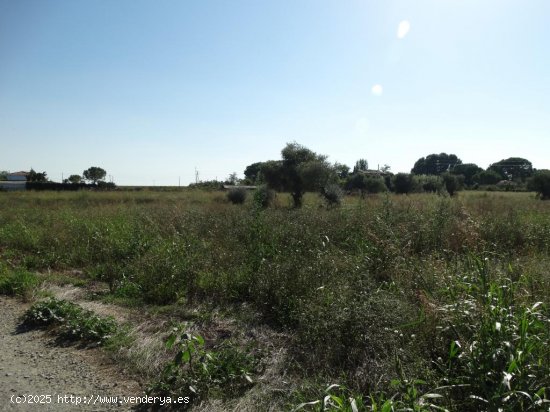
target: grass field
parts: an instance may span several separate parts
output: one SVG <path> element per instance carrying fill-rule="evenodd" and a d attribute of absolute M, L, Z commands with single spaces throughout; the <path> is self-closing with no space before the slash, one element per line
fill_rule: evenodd
<path fill-rule="evenodd" d="M 389 411 L 394 410 L 508 411 L 549 410 L 550 386 L 550 203 L 537 200 L 531 193 L 463 192 L 454 198 L 432 195 L 347 197 L 341 207 L 327 209 L 316 195 L 307 195 L 303 209 L 289 209 L 290 199 L 280 194 L 274 207 L 259 210 L 249 198 L 244 205 L 228 204 L 223 193 L 185 190 L 173 192 L 0 193 L 0 292 L 32 297 L 40 274 L 84 273 L 74 282 L 105 282 L 110 290 L 101 299 L 127 307 L 151 307 L 202 333 L 188 333 L 180 328 L 167 341 L 178 355 L 152 383 L 150 390 L 170 394 L 192 384 L 198 388 L 197 405 L 209 399 L 231 402 L 257 390 L 263 399 L 249 397 L 248 410 L 293 410 Z M 208 339 L 208 314 L 219 313 L 237 323 L 241 329 L 264 327 L 281 338 L 271 346 L 261 337 L 243 333 L 241 340 Z M 177 318 L 184 308 L 200 310 L 200 316 Z M 271 366 L 273 352 L 285 353 L 276 371 Z M 290 382 L 283 389 L 271 390 L 274 381 Z"/>

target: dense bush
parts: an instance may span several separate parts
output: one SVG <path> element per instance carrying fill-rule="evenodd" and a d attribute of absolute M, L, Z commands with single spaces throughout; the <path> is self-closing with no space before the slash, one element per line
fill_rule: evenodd
<path fill-rule="evenodd" d="M 388 190 L 383 177 L 375 176 L 368 176 L 362 173 L 358 172 L 347 177 L 344 187 L 349 191 L 359 191 L 363 196 L 367 193 L 380 193 L 384 192 Z"/>
<path fill-rule="evenodd" d="M 37 327 L 54 326 L 59 328 L 60 336 L 64 339 L 70 341 L 79 341 L 91 344 L 104 344 L 116 332 L 117 326 L 113 318 L 109 317 L 100 317 L 90 311 L 86 310 L 75 304 L 68 301 L 51 298 L 44 301 L 38 302 L 28 309 L 23 318 L 23 325 L 30 327 Z"/>
<path fill-rule="evenodd" d="M 528 182 L 528 186 L 529 190 L 535 191 L 542 200 L 550 199 L 550 170 L 541 170 L 536 172 L 535 172 L 534 176 L 530 178 Z"/>
<path fill-rule="evenodd" d="M 450 196 L 454 196 L 456 192 L 459 188 L 459 182 L 458 177 L 454 175 L 449 173 L 444 173 L 440 176 L 442 176 L 444 185 L 446 190 L 449 194 Z"/>
<path fill-rule="evenodd" d="M 0 294 L 3 294 L 13 296 L 20 296 L 26 299 L 30 297 L 34 290 L 38 285 L 39 281 L 36 274 L 20 268 L 16 269 L 12 269 L 0 263 Z"/>
<path fill-rule="evenodd" d="M 64 191 L 75 191 L 88 188 L 94 188 L 95 185 L 83 183 L 74 184 L 72 183 L 66 183 L 44 182 L 26 182 L 26 190 L 47 191 L 53 190 Z"/>
<path fill-rule="evenodd" d="M 189 188 L 193 189 L 212 190 L 219 190 L 223 189 L 224 183 L 221 181 L 213 180 L 209 180 L 211 181 L 203 181 L 195 183 L 189 184 Z"/>
<path fill-rule="evenodd" d="M 230 202 L 234 204 L 242 204 L 245 202 L 247 195 L 246 189 L 242 188 L 231 188 L 227 193 L 227 197 Z"/>
<path fill-rule="evenodd" d="M 413 178 L 414 191 L 419 192 L 424 192 L 435 193 L 440 192 L 443 186 L 443 181 L 440 176 L 432 175 L 414 175 Z"/>
<path fill-rule="evenodd" d="M 502 178 L 500 174 L 493 170 L 485 170 L 487 171 L 482 171 L 475 174 L 472 178 L 473 182 L 483 185 L 490 185 L 498 183 Z"/>
<path fill-rule="evenodd" d="M 340 186 L 336 184 L 329 184 L 322 189 L 321 194 L 326 203 L 328 207 L 331 207 L 340 205 L 342 200 L 344 196 L 344 193 Z"/>
<path fill-rule="evenodd" d="M 393 178 L 392 184 L 394 189 L 394 192 L 398 194 L 406 194 L 412 192 L 413 188 L 413 179 L 412 175 L 404 173 L 397 173 Z"/>
<path fill-rule="evenodd" d="M 254 195 L 254 203 L 258 206 L 262 208 L 266 208 L 273 204 L 276 197 L 276 192 L 268 187 L 267 185 L 261 185 L 255 190 Z"/>
<path fill-rule="evenodd" d="M 166 345 L 168 349 L 177 349 L 173 361 L 168 363 L 159 377 L 148 389 L 148 393 L 152 395 L 169 396 L 177 396 L 183 393 L 190 393 L 191 402 L 183 409 L 190 407 L 199 400 L 208 397 L 209 393 L 221 393 L 226 397 L 233 397 L 239 395 L 252 386 L 253 382 L 251 376 L 257 372 L 258 361 L 252 354 L 245 351 L 228 341 L 212 350 L 207 350 L 202 336 L 183 331 L 176 327 L 169 337 Z"/>
<path fill-rule="evenodd" d="M 377 177 L 371 176 L 373 177 L 367 177 L 365 180 L 365 188 L 368 193 L 372 193 L 373 194 L 386 192 L 388 189 L 382 177 Z"/>

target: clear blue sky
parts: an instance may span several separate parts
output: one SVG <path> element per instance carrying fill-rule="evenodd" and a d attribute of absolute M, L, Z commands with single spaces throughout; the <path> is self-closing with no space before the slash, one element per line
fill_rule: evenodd
<path fill-rule="evenodd" d="M 192 182 L 196 166 L 202 179 L 222 179 L 256 161 L 278 159 L 286 142 L 295 141 L 351 167 L 358 158 L 367 158 L 371 167 L 388 163 L 394 172 L 409 171 L 418 158 L 436 152 L 456 153 L 464 162 L 473 162 L 483 167 L 510 156 L 527 157 L 536 168 L 550 168 L 550 0 L 291 0 L 263 1 L 187 0 L 0 0 L 0 170 L 45 170 L 53 181 L 96 165 L 104 168 L 121 185 L 174 185 Z"/>

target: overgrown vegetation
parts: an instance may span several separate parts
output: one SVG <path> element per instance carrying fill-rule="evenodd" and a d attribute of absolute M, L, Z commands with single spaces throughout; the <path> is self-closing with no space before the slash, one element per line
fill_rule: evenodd
<path fill-rule="evenodd" d="M 75 341 L 93 345 L 103 345 L 117 332 L 117 325 L 113 318 L 108 317 L 106 318 L 98 316 L 92 312 L 84 309 L 77 305 L 68 301 L 49 298 L 49 299 L 35 303 L 25 314 L 23 318 L 23 325 L 29 327 L 47 327 L 56 328 L 61 339 L 65 341 Z"/>
<path fill-rule="evenodd" d="M 177 349 L 173 360 L 167 364 L 160 376 L 151 386 L 148 390 L 151 395 L 176 396 L 186 393 L 190 394 L 191 401 L 189 407 L 201 399 L 211 396 L 220 397 L 232 397 L 240 395 L 254 384 L 252 377 L 255 373 L 258 366 L 258 360 L 250 353 L 244 351 L 229 341 L 225 341 L 219 346 L 209 350 L 205 348 L 205 339 L 199 335 L 194 335 L 179 328 L 175 328 L 166 343 L 167 349 Z"/>
<path fill-rule="evenodd" d="M 531 190 L 535 191 L 540 198 L 544 200 L 550 199 L 550 170 L 541 170 L 536 172 L 530 180 L 529 179 L 528 185 Z"/>
<path fill-rule="evenodd" d="M 276 192 L 273 190 L 268 188 L 267 185 L 261 185 L 255 190 L 254 195 L 254 203 L 259 207 L 264 209 L 272 205 L 276 198 Z"/>
<path fill-rule="evenodd" d="M 26 300 L 29 300 L 34 292 L 39 283 L 39 280 L 35 274 L 27 270 L 20 268 L 13 270 L 6 265 L 0 262 L 0 294 L 12 296 L 19 296 Z"/>
<path fill-rule="evenodd" d="M 452 197 L 435 194 L 344 196 L 339 208 L 320 207 L 323 201 L 318 195 L 304 196 L 302 209 L 290 209 L 291 198 L 281 194 L 277 205 L 260 209 L 258 200 L 233 208 L 220 193 L 195 191 L 163 193 L 145 192 L 133 193 L 13 193 L 0 196 L 0 252 L 3 260 L 25 272 L 80 268 L 88 278 L 109 282 L 112 295 L 139 303 L 190 305 L 203 301 L 220 310 L 240 306 L 254 321 L 286 335 L 285 379 L 295 382 L 278 401 L 282 409 L 300 407 L 305 410 L 451 410 L 547 410 L 550 384 L 549 322 L 550 288 L 550 204 L 525 193 L 458 193 Z M 204 342 L 195 331 L 178 330 L 169 341 L 177 356 L 161 376 L 154 391 L 167 393 L 192 385 L 202 398 L 241 396 L 245 391 L 268 382 L 255 379 L 257 356 L 238 343 Z M 66 317 L 63 303 L 45 303 L 35 318 Z M 2 284 L 30 283 L 17 276 L 10 281 L 2 271 Z M 95 336 L 72 326 L 80 336 Z M 436 182 L 425 178 L 423 185 Z"/>
<path fill-rule="evenodd" d="M 231 188 L 227 193 L 227 197 L 230 202 L 234 204 L 242 204 L 245 202 L 247 195 L 246 189 L 240 188 Z"/>

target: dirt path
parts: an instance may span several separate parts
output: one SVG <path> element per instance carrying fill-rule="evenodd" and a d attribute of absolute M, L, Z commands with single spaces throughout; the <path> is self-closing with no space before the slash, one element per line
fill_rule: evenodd
<path fill-rule="evenodd" d="M 133 404 L 121 401 L 123 396 L 142 396 L 138 383 L 124 377 L 96 350 L 84 350 L 73 347 L 62 347 L 54 345 L 54 338 L 40 331 L 17 332 L 20 317 L 27 307 L 15 299 L 0 296 L 0 411 L 123 411 L 132 410 Z"/>

